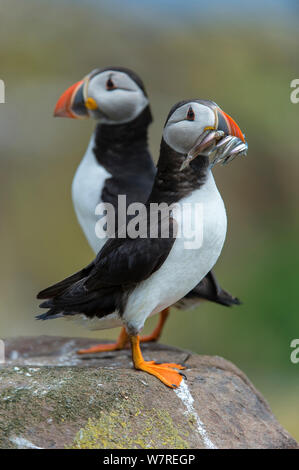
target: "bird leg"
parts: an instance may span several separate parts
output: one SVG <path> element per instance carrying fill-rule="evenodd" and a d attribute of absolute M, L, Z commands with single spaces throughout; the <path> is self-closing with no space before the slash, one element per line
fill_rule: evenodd
<path fill-rule="evenodd" d="M 142 355 L 140 348 L 140 339 L 139 334 L 135 336 L 130 336 L 131 347 L 132 351 L 132 356 L 133 362 L 135 369 L 141 370 L 155 376 L 167 386 L 171 388 L 176 388 L 180 385 L 183 378 L 182 374 L 175 369 L 182 370 L 186 368 L 178 364 L 172 363 L 157 363 L 154 361 L 145 361 Z"/>
<path fill-rule="evenodd" d="M 116 342 L 111 344 L 100 344 L 90 348 L 86 349 L 82 349 L 77 351 L 77 354 L 90 354 L 99 352 L 103 352 L 120 350 L 125 348 L 129 341 L 129 337 L 125 329 L 126 328 L 122 328 L 118 338 Z"/>
<path fill-rule="evenodd" d="M 100 352 L 104 352 L 121 350 L 125 348 L 129 342 L 129 337 L 125 329 L 126 328 L 122 328 L 118 338 L 115 343 L 107 344 L 100 344 L 90 348 L 86 349 L 77 350 L 77 354 L 90 354 Z M 165 308 L 160 314 L 160 318 L 158 324 L 151 334 L 141 337 L 140 340 L 142 342 L 153 342 L 158 340 L 161 334 L 164 325 L 166 321 L 169 314 L 169 308 Z"/>
<path fill-rule="evenodd" d="M 160 312 L 160 316 L 159 321 L 155 329 L 154 329 L 150 335 L 143 336 L 140 338 L 140 342 L 153 342 L 158 340 L 162 332 L 162 330 L 170 312 L 168 307 Z"/>

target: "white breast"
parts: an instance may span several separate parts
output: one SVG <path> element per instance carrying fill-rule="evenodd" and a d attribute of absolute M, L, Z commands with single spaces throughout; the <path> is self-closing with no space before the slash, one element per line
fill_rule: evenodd
<path fill-rule="evenodd" d="M 94 134 L 90 141 L 85 154 L 75 174 L 72 185 L 72 197 L 75 210 L 78 220 L 91 247 L 97 254 L 104 244 L 106 240 L 97 237 L 95 231 L 95 226 L 98 219 L 95 213 L 95 208 L 101 201 L 101 195 L 106 179 L 112 175 L 98 163 L 93 152 L 94 142 Z"/>
<path fill-rule="evenodd" d="M 148 316 L 156 313 L 178 301 L 197 285 L 201 280 L 214 266 L 221 252 L 226 235 L 227 221 L 225 207 L 211 172 L 210 171 L 207 180 L 203 186 L 184 199 L 180 201 L 181 214 L 174 216 L 181 227 L 189 217 L 186 203 L 190 203 L 192 221 L 196 220 L 193 212 L 198 209 L 197 203 L 202 209 L 202 242 L 199 247 L 192 249 L 186 249 L 186 237 L 182 236 L 177 238 L 168 257 L 160 269 L 149 278 L 137 286 L 130 296 L 124 313 L 123 318 L 129 325 L 138 330 L 142 328 L 145 320 Z"/>

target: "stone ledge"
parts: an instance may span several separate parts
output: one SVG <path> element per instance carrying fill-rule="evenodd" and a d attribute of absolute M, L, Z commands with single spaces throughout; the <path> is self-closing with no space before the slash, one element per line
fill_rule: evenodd
<path fill-rule="evenodd" d="M 5 340 L 7 362 L 0 367 L 0 448 L 153 448 L 157 449 L 192 448 L 299 448 L 298 444 L 276 420 L 263 396 L 259 393 L 244 374 L 230 362 L 220 357 L 201 356 L 179 349 L 157 344 L 143 345 L 144 357 L 161 362 L 185 362 L 187 379 L 178 391 L 168 389 L 154 377 L 133 369 L 129 350 L 100 354 L 90 357 L 76 356 L 76 350 L 96 344 L 92 338 L 67 338 L 43 336 L 11 339 Z"/>

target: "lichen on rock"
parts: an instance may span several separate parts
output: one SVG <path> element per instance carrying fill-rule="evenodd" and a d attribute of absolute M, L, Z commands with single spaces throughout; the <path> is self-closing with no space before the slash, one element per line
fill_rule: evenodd
<path fill-rule="evenodd" d="M 147 412 L 139 410 L 134 415 L 124 408 L 122 411 L 112 411 L 109 413 L 102 412 L 100 419 L 97 420 L 90 418 L 84 428 L 80 429 L 75 438 L 71 448 L 84 449 L 147 449 L 151 448 L 184 449 L 189 448 L 188 443 L 183 437 L 187 432 L 178 430 L 168 412 L 153 409 Z"/>

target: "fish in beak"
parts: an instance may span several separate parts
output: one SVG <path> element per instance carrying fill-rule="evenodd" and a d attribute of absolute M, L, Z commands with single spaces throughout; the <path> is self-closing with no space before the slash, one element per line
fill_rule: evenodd
<path fill-rule="evenodd" d="M 189 166 L 191 161 L 201 154 L 212 156 L 211 167 L 222 160 L 222 164 L 226 164 L 237 156 L 247 156 L 248 145 L 245 140 L 245 137 L 240 128 L 233 118 L 226 113 L 213 102 L 206 100 L 197 100 L 201 103 L 211 108 L 214 112 L 215 118 L 215 122 L 213 127 L 207 127 L 197 140 L 195 144 L 188 154 L 182 165 L 181 170 Z"/>

